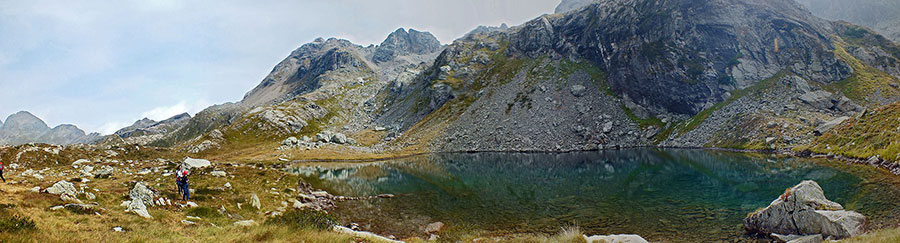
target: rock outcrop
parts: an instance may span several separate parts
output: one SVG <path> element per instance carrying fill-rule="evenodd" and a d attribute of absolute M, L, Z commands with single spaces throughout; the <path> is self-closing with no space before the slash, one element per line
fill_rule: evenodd
<path fill-rule="evenodd" d="M 846 211 L 840 204 L 827 200 L 820 186 L 815 181 L 804 181 L 799 184 L 787 190 L 784 194 L 774 201 L 767 207 L 750 214 L 745 220 L 745 227 L 748 231 L 768 235 L 774 233 L 785 235 L 803 235 L 801 236 L 820 234 L 827 238 L 841 239 L 858 235 L 863 232 L 866 221 L 866 217 L 854 211 Z"/>

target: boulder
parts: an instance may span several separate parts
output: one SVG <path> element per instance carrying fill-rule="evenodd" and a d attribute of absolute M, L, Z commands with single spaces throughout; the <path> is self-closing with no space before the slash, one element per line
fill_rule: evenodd
<path fill-rule="evenodd" d="M 223 177 L 227 175 L 226 172 L 222 171 L 212 171 L 210 174 L 213 176 L 219 177 Z"/>
<path fill-rule="evenodd" d="M 332 135 L 331 141 L 334 143 L 340 144 L 344 144 L 348 142 L 347 138 L 344 134 L 340 133 L 336 133 Z"/>
<path fill-rule="evenodd" d="M 95 171 L 94 172 L 94 177 L 97 178 L 108 178 L 113 174 L 114 168 L 108 165 L 104 165 Z"/>
<path fill-rule="evenodd" d="M 254 193 L 251 197 L 251 206 L 257 209 L 261 209 L 261 203 L 257 195 L 255 194 Z"/>
<path fill-rule="evenodd" d="M 424 233 L 429 234 L 435 233 L 440 231 L 444 226 L 444 223 L 440 222 L 433 222 L 435 223 L 431 223 L 423 227 L 423 229 Z"/>
<path fill-rule="evenodd" d="M 56 195 L 67 194 L 73 196 L 77 195 L 77 191 L 73 184 L 67 181 L 63 180 L 61 180 L 56 183 L 50 187 L 46 189 L 48 193 Z"/>
<path fill-rule="evenodd" d="M 331 141 L 332 136 L 331 136 L 330 132 L 321 132 L 323 133 L 318 133 L 316 136 L 316 141 L 324 143 L 330 143 Z"/>
<path fill-rule="evenodd" d="M 139 201 L 143 204 L 146 203 L 153 204 L 153 198 L 155 197 L 155 193 L 151 190 L 142 182 L 137 182 L 133 188 L 129 193 L 129 197 L 131 198 L 132 202 Z"/>
<path fill-rule="evenodd" d="M 845 211 L 841 205 L 826 199 L 822 189 L 816 182 L 807 180 L 787 190 L 784 194 L 774 201 L 767 207 L 750 214 L 745 220 L 745 228 L 750 232 L 768 235 L 773 233 L 785 235 L 809 235 L 820 234 L 824 237 L 830 237 L 838 239 L 855 236 L 861 234 L 866 220 L 865 216 L 853 211 Z"/>
<path fill-rule="evenodd" d="M 580 85 L 574 85 L 570 87 L 570 91 L 572 95 L 576 97 L 580 97 L 584 96 L 586 92 L 586 88 L 584 86 Z"/>
<path fill-rule="evenodd" d="M 583 236 L 587 243 L 649 243 L 645 239 L 638 235 L 628 234 L 620 234 L 618 235 L 603 235 L 587 236 Z"/>
<path fill-rule="evenodd" d="M 298 144 L 299 140 L 295 137 L 290 137 L 282 141 L 282 145 L 287 146 L 292 146 Z"/>
<path fill-rule="evenodd" d="M 203 159 L 195 159 L 188 157 L 183 161 L 182 166 L 185 169 L 190 170 L 199 168 L 203 168 L 211 166 L 211 165 L 210 161 Z"/>
<path fill-rule="evenodd" d="M 126 208 L 126 212 L 133 212 L 144 218 L 150 219 L 154 218 L 148 213 L 146 206 L 141 200 L 133 200 L 128 203 Z"/>
<path fill-rule="evenodd" d="M 831 98 L 832 94 L 826 91 L 822 90 L 808 92 L 798 97 L 801 101 L 821 110 L 832 109 L 835 105 L 835 101 Z"/>
<path fill-rule="evenodd" d="M 844 117 L 839 117 L 824 123 L 824 124 L 820 125 L 814 129 L 814 133 L 818 135 L 821 135 L 832 129 L 843 122 L 849 119 L 850 119 L 850 117 L 842 116 Z"/>

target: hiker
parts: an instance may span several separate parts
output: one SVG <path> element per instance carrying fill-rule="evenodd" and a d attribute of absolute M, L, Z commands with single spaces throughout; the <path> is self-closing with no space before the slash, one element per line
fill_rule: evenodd
<path fill-rule="evenodd" d="M 185 170 L 183 172 L 182 170 L 182 175 L 180 178 L 180 183 L 181 191 L 183 196 L 182 200 L 186 201 L 190 199 L 190 194 L 188 180 L 187 176 L 189 171 Z"/>
<path fill-rule="evenodd" d="M 3 176 L 3 170 L 5 169 L 3 164 L 1 160 L 0 163 L 0 179 L 2 179 L 4 183 L 6 182 L 5 178 Z"/>
<path fill-rule="evenodd" d="M 176 193 L 180 196 L 182 193 L 182 187 L 181 178 L 183 169 L 182 166 L 179 165 L 179 166 L 175 173 L 176 178 L 175 176 Z"/>

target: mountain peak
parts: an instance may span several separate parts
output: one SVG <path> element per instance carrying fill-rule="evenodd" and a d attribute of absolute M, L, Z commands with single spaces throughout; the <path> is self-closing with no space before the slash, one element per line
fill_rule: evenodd
<path fill-rule="evenodd" d="M 381 44 L 377 46 L 372 60 L 378 63 L 389 61 L 398 56 L 410 54 L 427 54 L 436 52 L 441 50 L 442 46 L 438 40 L 430 32 L 423 32 L 412 29 L 407 30 L 403 28 L 398 28 L 385 39 Z"/>
<path fill-rule="evenodd" d="M 20 111 L 7 117 L 6 121 L 3 126 L 0 130 L 12 132 L 27 132 L 31 131 L 36 132 L 45 132 L 51 129 L 44 121 L 27 111 Z"/>

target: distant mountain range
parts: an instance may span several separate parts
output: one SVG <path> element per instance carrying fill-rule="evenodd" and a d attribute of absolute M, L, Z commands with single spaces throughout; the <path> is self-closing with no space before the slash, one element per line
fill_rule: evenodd
<path fill-rule="evenodd" d="M 796 0 L 800 3 L 804 5 L 817 16 L 831 20 L 842 20 L 867 27 L 876 31 L 895 42 L 900 42 L 900 1 L 896 0 Z"/>
<path fill-rule="evenodd" d="M 28 143 L 44 143 L 65 145 L 69 144 L 84 143 L 94 143 L 102 138 L 99 133 L 93 133 L 87 134 L 76 126 L 68 124 L 59 125 L 51 129 L 43 120 L 26 111 L 21 111 L 7 117 L 5 122 L 0 123 L 0 144 L 16 145 Z"/>

